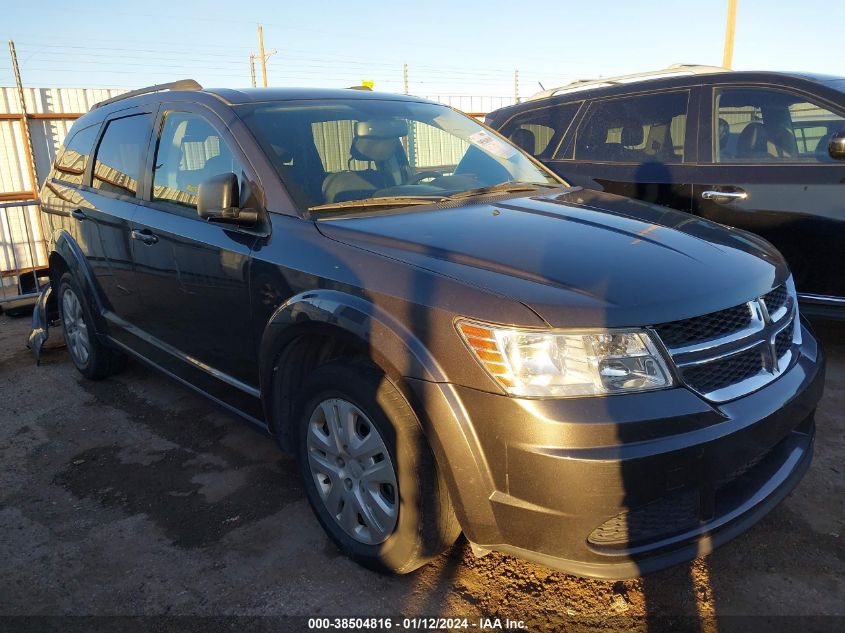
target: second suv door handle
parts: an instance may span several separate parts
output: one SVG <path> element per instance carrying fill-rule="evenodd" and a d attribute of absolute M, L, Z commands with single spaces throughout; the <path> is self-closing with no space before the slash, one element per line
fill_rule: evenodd
<path fill-rule="evenodd" d="M 159 237 L 147 229 L 139 230 L 133 229 L 131 232 L 131 237 L 142 242 L 147 245 L 152 245 L 158 242 Z"/>
<path fill-rule="evenodd" d="M 728 201 L 739 200 L 744 200 L 748 198 L 747 192 L 740 190 L 732 191 L 728 192 L 711 190 L 706 190 L 701 193 L 701 197 L 706 200 L 724 200 Z"/>
<path fill-rule="evenodd" d="M 76 219 L 81 221 L 86 219 L 87 217 L 83 210 L 81 209 L 76 209 L 71 212 L 71 216 Z"/>

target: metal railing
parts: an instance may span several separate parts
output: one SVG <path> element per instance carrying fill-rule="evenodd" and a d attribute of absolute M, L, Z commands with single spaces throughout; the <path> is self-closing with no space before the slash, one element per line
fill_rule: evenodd
<path fill-rule="evenodd" d="M 42 232 L 39 227 L 34 226 L 33 216 L 27 212 L 27 208 L 40 205 L 39 200 L 25 200 L 0 203 L 0 307 L 6 309 L 30 302 L 35 300 L 43 287 L 38 276 L 43 276 L 48 266 L 45 256 L 46 250 Z M 34 216 L 40 221 L 40 207 Z M 13 218 L 13 210 L 18 210 L 19 217 Z"/>

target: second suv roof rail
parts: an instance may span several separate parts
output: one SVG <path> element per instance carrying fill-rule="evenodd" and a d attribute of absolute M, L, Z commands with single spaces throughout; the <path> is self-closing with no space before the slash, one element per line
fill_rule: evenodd
<path fill-rule="evenodd" d="M 624 83 L 631 83 L 642 81 L 682 75 L 691 75 L 727 72 L 731 70 L 723 67 L 688 64 L 673 64 L 664 69 L 606 78 L 584 79 L 574 81 L 562 86 L 545 90 L 532 95 L 528 100 L 540 99 L 556 95 Z"/>
<path fill-rule="evenodd" d="M 183 79 L 178 81 L 154 85 L 124 93 L 97 103 L 91 108 L 93 109 L 125 99 L 130 97 L 167 90 L 202 90 L 202 86 L 196 81 L 192 79 Z"/>

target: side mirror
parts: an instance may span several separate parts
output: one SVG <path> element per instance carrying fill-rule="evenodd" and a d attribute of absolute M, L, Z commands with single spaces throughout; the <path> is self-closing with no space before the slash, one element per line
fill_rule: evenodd
<path fill-rule="evenodd" d="M 200 217 L 210 222 L 227 223 L 241 225 L 254 225 L 258 220 L 258 212 L 254 209 L 242 209 L 237 206 L 239 201 L 239 190 L 237 176 L 232 173 L 223 173 L 210 178 L 200 183 L 198 189 L 197 213 Z"/>
<path fill-rule="evenodd" d="M 828 152 L 830 157 L 835 160 L 845 160 L 845 130 L 840 130 L 833 135 L 830 140 L 828 146 Z"/>

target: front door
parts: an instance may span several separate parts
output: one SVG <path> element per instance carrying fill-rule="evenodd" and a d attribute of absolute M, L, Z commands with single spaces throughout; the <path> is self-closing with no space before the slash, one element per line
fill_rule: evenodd
<path fill-rule="evenodd" d="M 197 215 L 197 196 L 199 183 L 213 176 L 231 172 L 238 176 L 242 196 L 249 195 L 243 161 L 234 142 L 217 123 L 213 115 L 186 110 L 184 104 L 170 109 L 165 105 L 159 115 L 149 189 L 141 202 L 133 223 L 133 253 L 144 314 L 138 325 L 148 347 L 145 351 L 174 374 L 186 376 L 193 384 L 204 384 L 198 375 L 255 395 L 258 382 L 256 348 L 251 329 L 248 277 L 249 255 L 256 236 L 235 227 L 205 221 Z"/>
<path fill-rule="evenodd" d="M 833 160 L 827 153 L 828 141 L 834 133 L 845 129 L 845 114 L 800 93 L 778 88 L 724 86 L 714 89 L 709 125 L 703 126 L 700 142 L 706 160 L 700 165 L 694 190 L 694 212 L 702 217 L 759 234 L 777 247 L 785 257 L 793 273 L 798 293 L 805 299 L 845 298 L 845 272 L 842 255 L 845 250 L 845 163 Z"/>

